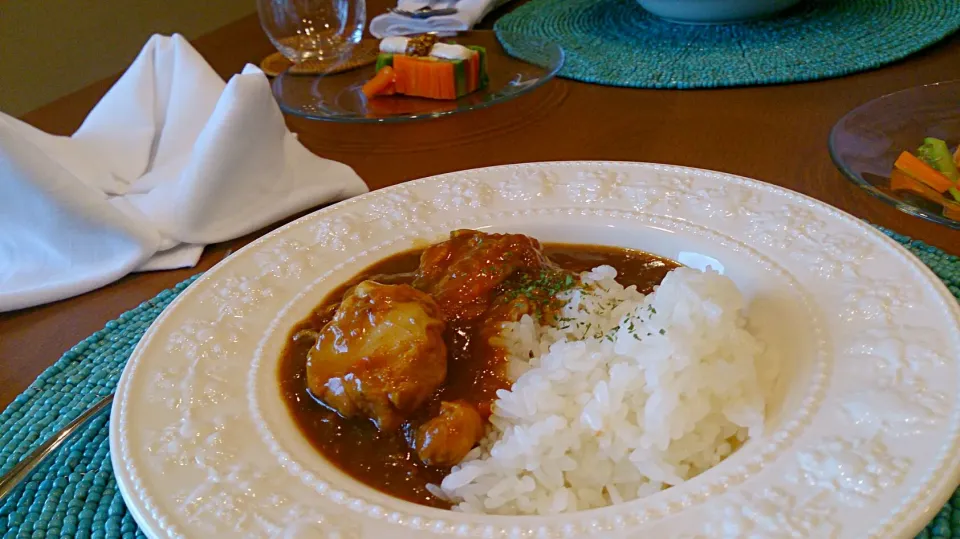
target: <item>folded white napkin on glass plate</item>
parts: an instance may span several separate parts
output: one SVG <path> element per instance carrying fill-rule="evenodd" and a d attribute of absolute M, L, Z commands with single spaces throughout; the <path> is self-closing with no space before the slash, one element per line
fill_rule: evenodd
<path fill-rule="evenodd" d="M 457 14 L 436 16 L 425 19 L 417 19 L 404 16 L 391 12 L 377 16 L 370 23 L 370 33 L 378 38 L 433 32 L 443 35 L 452 35 L 457 32 L 469 30 L 491 11 L 510 0 L 461 0 L 454 2 L 454 0 L 398 0 L 398 9 L 412 12 L 425 7 L 432 7 L 436 9 L 453 7 L 458 10 Z"/>
<path fill-rule="evenodd" d="M 225 83 L 182 36 L 153 36 L 126 72 L 95 107 L 75 134 L 69 137 L 53 136 L 0 112 L 0 312 L 37 305 L 81 294 L 119 279 L 130 272 L 195 266 L 205 245 L 242 236 L 305 209 L 366 192 L 367 186 L 348 166 L 316 156 L 299 143 L 286 126 L 265 74 L 251 65 Z"/>

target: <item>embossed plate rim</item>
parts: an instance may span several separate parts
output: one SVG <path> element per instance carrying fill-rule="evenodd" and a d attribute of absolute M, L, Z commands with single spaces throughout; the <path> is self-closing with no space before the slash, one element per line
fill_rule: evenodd
<path fill-rule="evenodd" d="M 540 201 L 548 207 L 557 207 L 558 202 L 552 203 L 546 199 L 562 198 L 567 206 L 621 210 L 631 201 L 638 203 L 643 199 L 644 207 L 638 211 L 655 215 L 664 211 L 671 215 L 675 212 L 696 222 L 697 216 L 684 214 L 689 210 L 681 199 L 695 193 L 694 185 L 715 190 L 712 198 L 700 199 L 720 205 L 712 207 L 708 222 L 718 225 L 718 232 L 729 233 L 723 227 L 742 220 L 741 205 L 751 211 L 750 205 L 755 204 L 757 209 L 763 208 L 762 199 L 750 200 L 755 196 L 764 196 L 783 204 L 783 210 L 767 208 L 760 215 L 774 220 L 773 232 L 784 232 L 776 224 L 776 219 L 783 219 L 782 212 L 799 212 L 799 223 L 806 226 L 815 221 L 826 227 L 852 232 L 847 239 L 866 242 L 878 251 L 872 255 L 892 258 L 900 271 L 909 271 L 911 277 L 917 276 L 916 282 L 911 281 L 907 287 L 912 292 L 922 294 L 924 301 L 937 301 L 937 309 L 945 308 L 953 330 L 960 326 L 960 308 L 941 282 L 921 263 L 900 246 L 853 217 L 807 197 L 775 186 L 728 174 L 681 167 L 642 163 L 596 162 L 573 162 L 563 162 L 510 165 L 452 173 L 399 185 L 358 197 L 316 212 L 255 241 L 208 272 L 178 297 L 150 328 L 132 355 L 118 387 L 118 398 L 111 417 L 111 454 L 121 491 L 138 520 L 151 535 L 183 536 L 176 523 L 177 515 L 155 513 L 158 509 L 146 492 L 156 485 L 144 485 L 140 470 L 146 465 L 131 458 L 132 445 L 129 441 L 127 412 L 130 408 L 130 390 L 144 355 L 162 327 L 172 318 L 180 316 L 187 303 L 194 303 L 196 308 L 214 292 L 219 292 L 224 282 L 234 276 L 226 274 L 232 268 L 239 268 L 244 260 L 250 263 L 271 244 L 275 250 L 288 236 L 293 237 L 296 231 L 319 223 L 329 225 L 340 216 L 348 217 L 350 208 L 363 207 L 373 212 L 375 203 L 397 197 L 403 202 L 403 197 L 412 194 L 427 194 L 436 214 L 478 210 L 487 212 L 500 207 L 507 208 L 521 199 L 535 207 Z M 949 418 L 944 412 L 938 416 L 942 422 L 948 420 L 948 436 L 931 467 L 922 466 L 916 473 L 924 476 L 920 483 L 895 504 L 895 513 L 884 512 L 876 518 L 881 520 L 869 533 L 873 536 L 887 536 L 919 531 L 925 523 L 922 518 L 932 505 L 944 501 L 954 487 L 957 478 L 959 411 L 954 398 Z M 718 501 L 731 502 L 733 496 L 743 496 L 764 511 L 738 522 L 754 530 L 787 532 L 802 524 L 789 519 L 769 520 L 769 503 L 801 503 L 812 512 L 821 509 L 811 501 L 791 498 L 791 493 L 776 490 L 759 495 L 748 488 L 742 488 Z M 548 191 L 563 191 L 562 196 L 535 194 L 530 198 L 510 198 L 507 191 L 519 185 L 522 189 L 534 185 L 534 180 L 549 186 Z M 960 337 L 953 335 L 946 342 L 951 343 L 948 369 L 952 369 L 951 390 L 958 386 L 954 350 L 960 350 Z M 867 303 L 861 310 L 869 315 L 869 300 L 888 301 L 896 308 L 908 308 L 897 303 L 902 297 L 884 298 L 878 292 L 876 298 L 855 296 L 853 301 Z M 417 522 L 430 531 L 455 534 L 459 531 L 443 521 Z M 533 530 L 512 527 L 489 530 L 507 536 Z M 768 254 L 772 251 L 784 256 L 791 250 L 783 246 L 775 247 L 772 243 L 760 251 Z M 801 477 L 807 481 L 823 481 L 828 479 L 822 467 L 814 470 L 813 477 Z M 805 229 L 797 237 L 810 241 L 823 231 L 813 227 L 812 231 Z M 639 188 L 644 195 L 632 195 L 629 201 L 613 195 Z M 577 531 L 599 531 L 598 522 L 592 521 Z M 745 193 L 746 198 L 740 201 L 725 191 L 729 188 Z M 829 246 L 842 252 L 845 244 L 838 240 Z M 681 183 L 676 192 L 671 191 L 670 178 Z M 816 271 L 836 271 L 823 262 Z M 325 529 L 326 522 L 314 522 L 313 530 Z M 841 447 L 839 456 L 849 456 L 856 453 Z M 825 252 L 828 246 L 821 237 L 818 248 Z M 344 234 L 329 231 L 328 237 L 336 239 Z M 495 202 L 482 200 L 494 198 L 494 193 L 504 198 Z M 853 462 L 854 466 L 864 467 L 871 463 Z M 862 443 L 873 443 L 877 440 L 861 438 Z M 865 479 L 878 481 L 880 476 L 876 474 Z M 808 213 L 809 223 L 804 224 L 802 215 Z M 752 246 L 759 240 L 753 238 L 745 243 Z M 295 244 L 294 251 L 303 254 L 301 247 Z M 705 529 L 689 536 L 695 537 L 704 534 Z M 818 451 L 810 451 L 811 458 L 817 457 Z M 390 237 L 389 233 L 379 232 L 383 238 Z M 884 306 L 883 310 L 889 319 L 889 309 Z M 225 293 L 232 293 L 229 287 L 223 286 Z M 886 446 L 880 441 L 881 450 L 887 451 Z M 502 179 L 494 188 L 492 181 Z M 722 205 L 732 203 L 733 210 Z M 666 204 L 663 208 L 655 208 L 660 203 Z M 726 523 L 725 513 L 719 518 Z M 840 266 L 840 271 L 846 271 L 846 266 Z M 855 281 L 843 281 L 851 286 Z M 572 180 L 563 184 L 560 179 Z M 704 209 L 696 206 L 697 213 Z M 364 526 L 377 526 L 364 522 Z M 775 236 L 770 242 L 779 241 Z"/>

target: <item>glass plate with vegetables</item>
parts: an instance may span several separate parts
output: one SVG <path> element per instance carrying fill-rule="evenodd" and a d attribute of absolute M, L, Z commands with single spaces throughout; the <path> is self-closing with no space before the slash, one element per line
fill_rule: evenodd
<path fill-rule="evenodd" d="M 537 45 L 542 55 L 534 61 L 519 60 L 508 55 L 492 31 L 470 31 L 448 38 L 430 34 L 382 39 L 378 44 L 379 54 L 375 63 L 329 75 L 310 76 L 282 75 L 273 81 L 273 90 L 284 112 L 317 120 L 359 123 L 383 123 L 433 118 L 483 108 L 507 101 L 536 89 L 552 79 L 563 65 L 564 53 L 558 45 L 546 41 Z"/>
<path fill-rule="evenodd" d="M 960 114 L 960 81 L 950 81 L 912 88 L 888 95 L 864 104 L 845 115 L 834 127 L 830 136 L 829 147 L 834 162 L 846 177 L 873 195 L 907 213 L 960 230 Z"/>

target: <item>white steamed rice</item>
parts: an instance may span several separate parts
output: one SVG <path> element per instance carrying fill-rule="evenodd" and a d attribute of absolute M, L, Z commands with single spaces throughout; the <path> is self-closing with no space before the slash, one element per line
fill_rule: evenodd
<path fill-rule="evenodd" d="M 764 389 L 776 372 L 759 364 L 762 345 L 745 330 L 744 300 L 732 280 L 716 273 L 680 268 L 669 273 L 655 292 L 647 296 L 615 282 L 616 270 L 607 265 L 582 274 L 583 286 L 560 294 L 567 301 L 556 327 L 540 325 L 530 317 L 505 325 L 501 338 L 512 356 L 510 370 L 515 382 L 510 390 L 499 391 L 488 436 L 432 491 L 457 503 L 456 510 L 497 514 L 548 514 L 596 508 L 642 497 L 687 480 L 724 459 L 743 439 L 760 434 L 764 421 Z"/>

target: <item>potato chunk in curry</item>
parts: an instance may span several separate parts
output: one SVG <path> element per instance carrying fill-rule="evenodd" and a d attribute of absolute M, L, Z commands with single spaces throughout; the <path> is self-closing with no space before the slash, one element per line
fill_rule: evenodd
<path fill-rule="evenodd" d="M 442 402 L 439 415 L 422 424 L 417 431 L 414 445 L 420 460 L 427 465 L 449 467 L 458 464 L 482 437 L 484 433 L 484 420 L 472 405 L 463 401 Z"/>
<path fill-rule="evenodd" d="M 321 330 L 316 344 L 309 352 L 306 371 L 308 387 L 312 394 L 344 417 L 369 417 L 381 432 L 396 430 L 405 419 L 426 401 L 444 381 L 447 371 L 447 351 L 443 336 L 445 326 L 436 303 L 430 296 L 407 285 L 385 285 L 370 281 L 364 281 L 346 293 L 331 321 Z"/>

